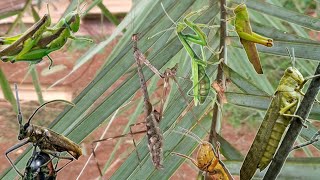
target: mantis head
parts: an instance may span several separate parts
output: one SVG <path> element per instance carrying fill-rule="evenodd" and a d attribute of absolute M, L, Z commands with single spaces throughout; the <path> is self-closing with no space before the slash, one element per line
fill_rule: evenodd
<path fill-rule="evenodd" d="M 177 23 L 176 24 L 176 32 L 178 32 L 178 33 L 183 31 L 187 26 L 185 23 L 179 22 Z"/>

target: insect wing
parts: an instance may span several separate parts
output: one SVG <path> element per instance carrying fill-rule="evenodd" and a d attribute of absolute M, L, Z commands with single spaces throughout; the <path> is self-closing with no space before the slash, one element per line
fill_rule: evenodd
<path fill-rule="evenodd" d="M 217 174 L 219 174 L 220 177 L 217 179 L 230 180 L 234 180 L 234 179 L 231 174 L 222 161 L 219 160 L 219 163 L 216 165 L 215 170 Z"/>
<path fill-rule="evenodd" d="M 271 104 L 270 104 L 263 121 L 262 122 L 248 153 L 247 154 L 240 170 L 240 179 L 243 180 L 248 180 L 252 178 L 255 173 L 259 163 L 267 146 L 269 138 L 270 138 L 273 126 L 274 126 L 279 116 L 280 105 L 281 93 L 276 92 L 275 96 L 272 100 Z"/>
<path fill-rule="evenodd" d="M 260 59 L 256 46 L 256 44 L 250 41 L 245 40 L 240 38 L 240 41 L 244 48 L 246 52 L 247 56 L 249 60 L 253 66 L 255 70 L 258 74 L 263 74 L 262 65 L 261 67 Z"/>
<path fill-rule="evenodd" d="M 80 146 L 64 136 L 57 133 L 49 129 L 45 129 L 47 130 L 46 134 L 46 138 L 50 144 L 50 145 L 53 149 L 50 150 L 55 150 L 61 152 L 66 151 L 76 159 L 77 159 L 82 155 L 82 151 Z"/>

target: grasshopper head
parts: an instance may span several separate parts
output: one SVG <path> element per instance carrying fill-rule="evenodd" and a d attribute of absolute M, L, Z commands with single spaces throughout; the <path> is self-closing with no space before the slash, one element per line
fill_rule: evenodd
<path fill-rule="evenodd" d="M 234 9 L 234 13 L 237 14 L 240 12 L 246 11 L 247 8 L 245 4 L 241 4 L 239 5 Z"/>
<path fill-rule="evenodd" d="M 297 84 L 299 86 L 304 83 L 304 78 L 300 72 L 295 68 L 294 67 L 290 67 L 286 69 L 284 76 L 289 77 L 291 77 Z"/>
<path fill-rule="evenodd" d="M 207 169 L 215 158 L 215 156 L 212 145 L 211 144 L 207 142 L 203 142 L 200 146 L 197 155 L 198 168 L 204 171 L 207 171 Z"/>
<path fill-rule="evenodd" d="M 76 11 L 74 11 L 72 12 L 67 15 L 66 14 L 65 21 L 69 27 L 71 31 L 75 33 L 76 32 L 79 30 L 80 24 L 80 17 L 78 12 Z"/>

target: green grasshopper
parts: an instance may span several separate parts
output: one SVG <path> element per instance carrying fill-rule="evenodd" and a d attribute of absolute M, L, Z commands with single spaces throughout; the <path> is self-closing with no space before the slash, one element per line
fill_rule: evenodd
<path fill-rule="evenodd" d="M 2 58 L 3 61 L 8 61 L 12 62 L 21 61 L 26 61 L 36 63 L 40 62 L 44 56 L 48 57 L 51 63 L 49 67 L 51 66 L 53 61 L 49 56 L 50 53 L 59 49 L 63 47 L 63 45 L 67 42 L 68 38 L 73 39 L 77 39 L 72 35 L 79 30 L 80 24 L 80 16 L 77 9 L 77 11 L 73 11 L 66 16 L 66 17 L 61 19 L 55 26 L 48 28 L 36 37 L 39 39 L 36 44 L 33 44 L 33 47 L 29 51 L 22 54 L 14 55 L 8 55 Z M 92 41 L 93 40 L 85 39 L 84 40 Z"/>
<path fill-rule="evenodd" d="M 260 63 L 260 59 L 255 43 L 257 43 L 268 47 L 272 47 L 273 45 L 273 40 L 269 38 L 265 37 L 262 36 L 253 32 L 250 23 L 249 16 L 246 5 L 244 4 L 240 4 L 234 9 L 235 17 L 235 29 L 245 50 L 249 60 L 251 62 L 255 69 L 258 74 L 263 74 L 263 71 Z"/>
<path fill-rule="evenodd" d="M 51 23 L 51 19 L 49 15 L 45 14 L 42 18 L 25 32 L 22 34 L 10 37 L 0 37 L 0 44 L 3 45 L 8 45 L 8 46 L 0 51 L 0 55 L 1 59 L 5 61 L 7 55 L 8 56 L 14 56 L 18 58 L 29 52 L 33 47 L 37 44 L 41 37 L 41 35 L 48 27 Z"/>
<path fill-rule="evenodd" d="M 260 127 L 252 145 L 242 165 L 240 172 L 240 180 L 250 180 L 255 173 L 258 167 L 261 171 L 265 169 L 271 161 L 273 157 L 286 128 L 289 124 L 292 118 L 293 117 L 297 117 L 304 121 L 301 117 L 294 115 L 296 110 L 300 103 L 303 94 L 301 91 L 304 85 L 309 78 L 304 78 L 300 72 L 294 67 L 290 67 L 286 69 L 284 74 L 280 81 L 273 98 L 270 104 L 263 121 Z"/>
<path fill-rule="evenodd" d="M 205 7 L 197 11 L 191 12 L 185 16 L 182 22 L 175 23 L 168 14 L 165 9 L 162 3 L 160 3 L 165 13 L 172 22 L 176 25 L 175 29 L 178 37 L 183 46 L 186 50 L 191 59 L 192 71 L 193 92 L 194 100 L 195 105 L 202 104 L 205 100 L 208 95 L 210 87 L 210 80 L 205 71 L 205 67 L 207 66 L 207 62 L 205 58 L 204 47 L 208 48 L 212 53 L 215 53 L 208 45 L 207 37 L 200 27 L 208 27 L 207 25 L 201 24 L 196 24 L 189 20 L 189 18 L 202 12 L 208 8 Z M 194 52 L 189 43 L 193 43 L 199 45 L 200 45 L 202 59 Z M 196 34 L 185 34 L 181 32 L 188 27 Z M 151 37 L 151 38 L 158 34 L 158 33 Z"/>

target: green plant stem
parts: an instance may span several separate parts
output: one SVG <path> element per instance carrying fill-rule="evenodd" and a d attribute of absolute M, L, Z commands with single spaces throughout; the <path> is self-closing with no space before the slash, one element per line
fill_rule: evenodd
<path fill-rule="evenodd" d="M 42 104 L 44 103 L 43 95 L 42 94 L 40 82 L 38 76 L 38 74 L 36 70 L 35 65 L 33 65 L 29 68 L 31 68 L 31 71 L 32 81 L 37 95 L 39 103 Z"/>

